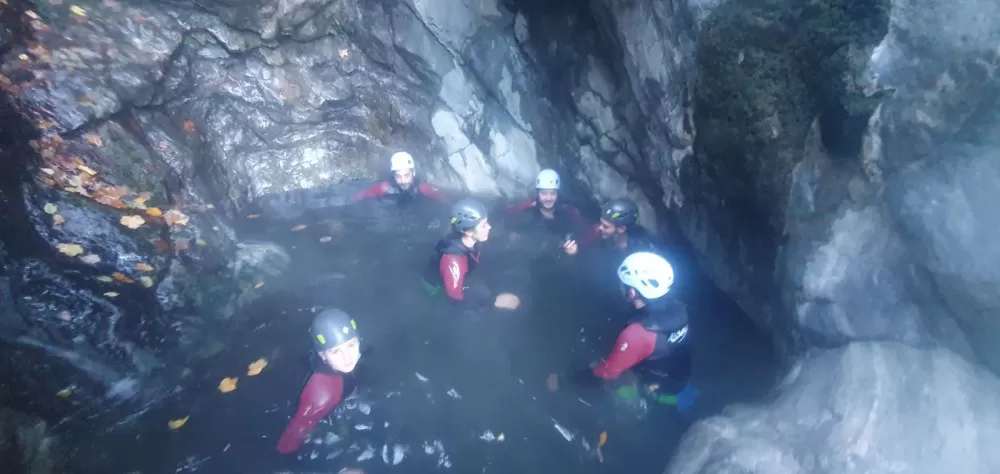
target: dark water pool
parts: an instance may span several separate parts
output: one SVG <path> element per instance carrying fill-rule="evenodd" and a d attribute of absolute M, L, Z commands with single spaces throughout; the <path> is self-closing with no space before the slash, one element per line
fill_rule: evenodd
<path fill-rule="evenodd" d="M 490 310 L 477 315 L 462 314 L 424 292 L 419 276 L 445 223 L 439 211 L 401 211 L 372 203 L 355 209 L 313 213 L 297 220 L 255 220 L 248 228 L 257 238 L 282 244 L 292 257 L 291 269 L 281 280 L 264 282 L 262 298 L 249 307 L 227 336 L 227 348 L 200 366 L 172 398 L 110 431 L 94 434 L 74 452 L 73 472 L 220 473 L 335 472 L 343 467 L 361 467 L 367 472 L 544 473 L 661 472 L 690 419 L 682 419 L 666 407 L 641 416 L 641 410 L 580 402 L 594 398 L 565 385 L 552 392 L 546 382 L 550 374 L 580 366 L 605 354 L 621 326 L 613 280 L 595 273 L 596 262 L 560 256 L 542 235 L 524 234 L 515 245 L 501 229 L 494 232 L 473 279 L 484 279 L 494 291 L 512 291 L 522 296 L 522 308 L 513 312 Z M 727 403 L 758 398 L 773 382 L 773 361 L 767 342 L 723 296 L 700 282 L 687 282 L 696 352 L 696 382 L 703 394 L 695 416 L 711 415 Z M 354 315 L 363 336 L 375 347 L 359 367 L 360 393 L 323 422 L 297 456 L 281 456 L 274 451 L 277 439 L 294 410 L 308 371 L 309 340 L 306 331 L 315 307 L 338 306 Z M 248 363 L 265 357 L 269 365 L 257 376 L 246 376 Z M 221 394 L 216 387 L 224 377 L 239 377 L 235 391 Z M 599 460 L 593 449 L 602 432 L 608 435 Z M 167 421 L 188 416 L 182 428 L 170 431 Z"/>

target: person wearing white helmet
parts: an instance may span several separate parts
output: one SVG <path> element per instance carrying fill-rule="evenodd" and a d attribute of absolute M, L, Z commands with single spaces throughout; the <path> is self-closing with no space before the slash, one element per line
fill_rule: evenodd
<path fill-rule="evenodd" d="M 652 252 L 636 252 L 627 256 L 618 267 L 617 272 L 622 291 L 632 309 L 625 327 L 619 335 L 608 357 L 593 368 L 576 374 L 575 381 L 585 385 L 617 380 L 626 371 L 633 370 L 647 389 L 642 391 L 658 402 L 676 406 L 679 412 L 689 409 L 697 392 L 689 383 L 692 369 L 691 349 L 688 331 L 688 311 L 683 303 L 669 294 L 674 284 L 674 269 L 666 259 Z M 638 393 L 634 385 L 622 385 L 617 392 L 627 398 Z"/>
<path fill-rule="evenodd" d="M 580 213 L 575 207 L 559 201 L 559 193 L 561 186 L 561 180 L 559 175 L 554 169 L 543 169 L 538 173 L 535 184 L 536 192 L 535 197 L 506 206 L 501 213 L 508 217 L 516 216 L 524 218 L 523 227 L 530 227 L 541 226 L 560 235 L 574 232 L 585 227 L 587 223 Z M 515 233 L 511 235 L 512 239 L 517 239 L 519 235 Z"/>
<path fill-rule="evenodd" d="M 390 159 L 390 167 L 391 177 L 381 181 L 370 187 L 352 196 L 355 201 L 370 198 L 378 198 L 389 197 L 395 199 L 399 203 L 407 203 L 418 197 L 422 196 L 444 204 L 446 199 L 437 188 L 420 180 L 415 174 L 415 163 L 411 154 L 401 151 L 392 155 Z"/>

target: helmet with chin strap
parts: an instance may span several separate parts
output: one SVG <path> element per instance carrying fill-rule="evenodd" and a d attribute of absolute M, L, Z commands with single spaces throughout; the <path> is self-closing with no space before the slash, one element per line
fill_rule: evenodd
<path fill-rule="evenodd" d="M 674 282 L 674 271 L 670 263 L 662 257 L 652 252 L 636 252 L 627 256 L 620 265 L 617 272 L 620 282 L 630 288 L 634 289 L 644 298 L 648 300 L 660 298 L 669 292 Z"/>
<path fill-rule="evenodd" d="M 452 214 L 450 222 L 454 229 L 461 232 L 471 230 L 488 217 L 486 207 L 480 202 L 473 199 L 463 199 L 456 203 L 452 208 Z"/>
<path fill-rule="evenodd" d="M 621 226 L 626 227 L 635 224 L 638 218 L 638 209 L 635 203 L 628 199 L 619 198 L 608 201 L 602 210 L 602 217 L 617 226 Z"/>
<path fill-rule="evenodd" d="M 320 311 L 314 318 L 310 329 L 310 333 L 317 351 L 324 351 L 342 344 L 358 336 L 356 322 L 344 311 L 339 309 L 331 308 Z"/>

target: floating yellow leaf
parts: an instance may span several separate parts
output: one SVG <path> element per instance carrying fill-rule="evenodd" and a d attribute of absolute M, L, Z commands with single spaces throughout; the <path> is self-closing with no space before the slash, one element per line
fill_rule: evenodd
<path fill-rule="evenodd" d="M 23 53 L 19 55 L 18 58 L 19 59 L 23 61 L 29 61 L 30 59 L 30 57 L 26 54 Z"/>
<path fill-rule="evenodd" d="M 100 276 L 96 277 L 96 279 L 102 282 L 109 283 L 115 280 L 112 278 L 108 276 Z"/>
<path fill-rule="evenodd" d="M 94 254 L 90 254 L 80 257 L 81 261 L 88 264 L 94 264 L 98 263 L 102 260 L 101 259 L 98 255 Z"/>
<path fill-rule="evenodd" d="M 55 172 L 53 169 L 49 168 L 41 168 L 41 171 L 47 175 L 51 176 L 55 174 Z"/>
<path fill-rule="evenodd" d="M 144 263 L 138 263 L 135 267 L 138 271 L 145 272 L 151 272 L 155 270 L 154 267 L 148 264 Z"/>
<path fill-rule="evenodd" d="M 268 365 L 267 360 L 263 358 L 261 358 L 252 363 L 248 367 L 247 376 L 254 376 L 259 375 L 264 368 Z"/>
<path fill-rule="evenodd" d="M 196 245 L 201 246 L 206 246 L 207 244 L 207 242 L 205 240 L 199 239 L 197 240 L 196 241 Z"/>
<path fill-rule="evenodd" d="M 57 249 L 62 253 L 68 256 L 72 257 L 77 256 L 83 253 L 84 251 L 81 245 L 65 243 L 61 243 L 57 245 Z"/>
<path fill-rule="evenodd" d="M 153 217 L 158 217 L 163 215 L 162 211 L 159 208 L 153 207 L 145 210 L 146 214 Z"/>
<path fill-rule="evenodd" d="M 85 18 L 87 17 L 87 14 L 85 10 L 79 6 L 73 5 L 69 9 L 72 14 Z"/>
<path fill-rule="evenodd" d="M 261 214 L 250 214 L 245 217 L 248 219 L 256 219 L 261 217 Z"/>
<path fill-rule="evenodd" d="M 258 282 L 252 287 L 256 289 L 262 288 L 265 285 L 264 282 Z"/>
<path fill-rule="evenodd" d="M 330 242 L 332 239 L 332 237 L 328 236 L 324 236 L 319 239 L 319 242 L 324 243 Z"/>
<path fill-rule="evenodd" d="M 132 283 L 135 281 L 125 275 L 119 272 L 114 272 L 111 276 L 114 280 L 123 283 Z"/>
<path fill-rule="evenodd" d="M 53 223 L 53 225 L 57 226 L 62 224 L 65 222 L 65 218 L 59 214 L 55 214 L 52 219 Z"/>
<path fill-rule="evenodd" d="M 606 432 L 602 432 L 599 437 L 598 443 L 597 447 L 599 448 L 603 447 L 606 443 L 608 438 L 608 436 Z"/>
<path fill-rule="evenodd" d="M 81 164 L 77 166 L 77 169 L 91 176 L 95 176 L 98 172 L 84 165 Z"/>
<path fill-rule="evenodd" d="M 232 391 L 236 389 L 238 378 L 236 377 L 228 377 L 230 378 L 225 378 L 219 383 L 218 390 L 223 393 L 227 393 Z"/>
<path fill-rule="evenodd" d="M 72 389 L 68 387 L 63 389 L 56 393 L 56 396 L 64 399 L 69 397 L 72 393 Z"/>
<path fill-rule="evenodd" d="M 178 419 L 168 421 L 168 428 L 172 430 L 176 430 L 184 426 L 188 420 L 190 416 L 185 416 L 185 417 Z"/>
<path fill-rule="evenodd" d="M 143 276 L 139 278 L 142 285 L 148 288 L 153 286 L 154 282 L 153 279 L 147 276 Z"/>
<path fill-rule="evenodd" d="M 307 228 L 307 225 L 303 224 L 299 224 L 292 227 L 291 231 L 299 231 L 303 230 Z"/>
<path fill-rule="evenodd" d="M 112 298 L 119 296 L 119 293 L 115 292 L 105 292 L 104 295 L 105 296 Z"/>
<path fill-rule="evenodd" d="M 188 223 L 189 217 L 181 212 L 175 209 L 171 209 L 164 213 L 163 217 L 167 224 L 172 225 L 184 225 Z"/>
<path fill-rule="evenodd" d="M 97 134 L 93 133 L 88 133 L 84 135 L 86 141 L 95 146 L 99 147 L 103 146 L 103 140 L 101 136 Z"/>
<path fill-rule="evenodd" d="M 146 222 L 141 216 L 137 215 L 129 215 L 127 216 L 122 216 L 120 220 L 121 225 L 125 226 L 131 229 L 136 229 L 142 226 Z"/>
<path fill-rule="evenodd" d="M 43 208 L 44 212 L 51 215 L 56 213 L 58 209 L 57 206 L 51 203 L 46 203 Z"/>

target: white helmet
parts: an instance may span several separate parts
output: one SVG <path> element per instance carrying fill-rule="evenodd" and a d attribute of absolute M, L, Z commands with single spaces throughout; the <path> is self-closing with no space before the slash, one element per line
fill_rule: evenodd
<path fill-rule="evenodd" d="M 655 299 L 663 296 L 668 293 L 674 281 L 674 272 L 670 263 L 659 255 L 649 252 L 636 252 L 627 256 L 619 267 L 617 273 L 621 283 L 636 290 L 644 299 Z"/>
<path fill-rule="evenodd" d="M 558 190 L 560 187 L 560 179 L 558 173 L 551 169 L 543 169 L 538 175 L 536 179 L 536 189 L 549 189 Z"/>
<path fill-rule="evenodd" d="M 413 156 L 406 152 L 398 152 L 391 155 L 390 168 L 392 172 L 416 168 L 415 167 Z"/>

